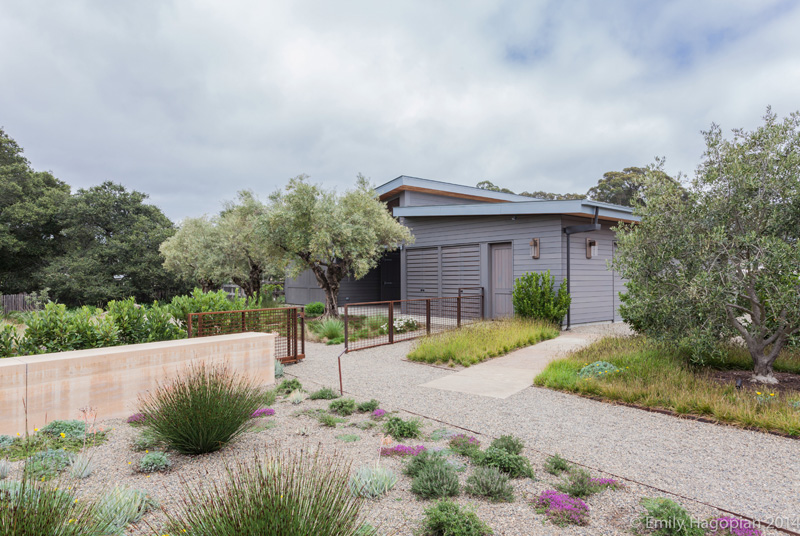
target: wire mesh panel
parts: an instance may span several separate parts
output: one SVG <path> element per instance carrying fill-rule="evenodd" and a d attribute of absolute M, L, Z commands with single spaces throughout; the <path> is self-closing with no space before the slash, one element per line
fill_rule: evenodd
<path fill-rule="evenodd" d="M 483 294 L 446 297 L 349 304 L 345 306 L 345 348 L 346 352 L 403 341 L 430 334 L 457 328 L 482 318 L 483 302 Z"/>
<path fill-rule="evenodd" d="M 269 309 L 259 309 L 213 312 L 189 313 L 188 326 L 189 337 L 198 337 L 250 332 L 276 333 L 275 352 L 275 358 L 284 363 L 298 361 L 304 358 L 304 334 L 303 317 L 298 308 L 273 308 Z"/>

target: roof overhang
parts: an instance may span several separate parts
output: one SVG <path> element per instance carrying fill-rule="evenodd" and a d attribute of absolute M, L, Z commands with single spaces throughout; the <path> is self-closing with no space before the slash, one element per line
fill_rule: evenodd
<path fill-rule="evenodd" d="M 448 205 L 401 207 L 395 207 L 392 214 L 397 217 L 416 217 L 493 216 L 503 215 L 510 216 L 533 215 L 566 215 L 580 217 L 594 217 L 596 212 L 598 219 L 605 221 L 640 222 L 640 217 L 633 214 L 633 210 L 629 207 L 622 206 L 588 200 L 560 200 L 556 201 L 535 201 L 482 204 Z"/>
<path fill-rule="evenodd" d="M 499 192 L 439 181 L 406 176 L 401 176 L 375 188 L 380 200 L 384 201 L 393 196 L 403 191 L 415 191 L 456 198 L 480 201 L 487 203 L 528 202 L 533 198 L 518 195 Z"/>

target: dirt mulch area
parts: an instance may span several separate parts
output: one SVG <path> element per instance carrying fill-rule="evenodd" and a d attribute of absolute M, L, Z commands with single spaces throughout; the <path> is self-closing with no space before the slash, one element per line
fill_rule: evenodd
<path fill-rule="evenodd" d="M 753 374 L 750 370 L 716 370 L 708 372 L 709 379 L 721 384 L 735 385 L 737 380 L 742 379 L 742 389 L 755 393 L 757 391 L 771 393 L 776 393 L 780 392 L 789 395 L 800 394 L 800 375 L 796 374 L 780 372 L 775 372 L 774 375 L 779 383 L 777 384 L 768 384 L 754 383 L 750 381 Z"/>

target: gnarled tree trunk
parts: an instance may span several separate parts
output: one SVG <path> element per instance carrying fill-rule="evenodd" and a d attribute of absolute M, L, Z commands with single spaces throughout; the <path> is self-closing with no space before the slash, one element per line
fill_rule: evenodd
<path fill-rule="evenodd" d="M 344 268 L 338 264 L 332 264 L 324 268 L 318 265 L 313 265 L 311 269 L 315 276 L 320 287 L 325 292 L 325 310 L 323 318 L 339 318 L 338 303 L 338 295 L 341 281 L 344 276 Z"/>

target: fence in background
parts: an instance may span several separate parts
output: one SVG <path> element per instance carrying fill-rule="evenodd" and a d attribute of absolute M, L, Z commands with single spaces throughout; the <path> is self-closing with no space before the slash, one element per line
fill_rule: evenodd
<path fill-rule="evenodd" d="M 305 332 L 303 311 L 299 308 L 291 307 L 283 308 L 257 309 L 231 311 L 190 313 L 187 324 L 189 338 L 238 333 L 255 332 L 276 333 L 275 352 L 275 358 L 282 363 L 295 363 L 305 358 L 304 338 Z"/>
<path fill-rule="evenodd" d="M 2 303 L 2 310 L 4 314 L 14 311 L 33 311 L 38 309 L 37 301 L 31 295 L 24 293 L 15 294 L 0 295 L 0 300 Z"/>
<path fill-rule="evenodd" d="M 484 298 L 482 286 L 459 289 L 459 296 L 361 303 L 344 305 L 345 352 L 385 345 L 458 328 L 464 325 L 483 319 Z"/>

